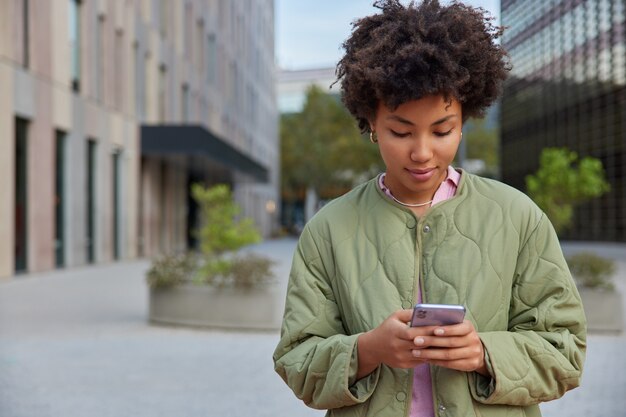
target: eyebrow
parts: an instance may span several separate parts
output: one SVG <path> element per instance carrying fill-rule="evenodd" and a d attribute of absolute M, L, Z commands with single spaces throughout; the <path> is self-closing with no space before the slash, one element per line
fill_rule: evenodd
<path fill-rule="evenodd" d="M 389 120 L 394 120 L 404 124 L 414 126 L 414 123 L 409 120 L 408 120 L 397 115 L 391 115 L 386 117 Z M 433 126 L 441 124 L 452 118 L 457 117 L 457 115 L 456 114 L 452 114 L 444 117 L 432 123 L 431 126 Z"/>

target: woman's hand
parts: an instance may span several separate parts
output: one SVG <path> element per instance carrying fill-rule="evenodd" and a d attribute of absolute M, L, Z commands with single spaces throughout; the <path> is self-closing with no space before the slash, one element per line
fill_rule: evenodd
<path fill-rule="evenodd" d="M 359 336 L 357 343 L 359 367 L 357 374 L 357 380 L 374 371 L 381 363 L 396 368 L 411 368 L 425 361 L 413 355 L 412 351 L 416 349 L 414 340 L 424 333 L 425 328 L 411 328 L 407 324 L 411 319 L 413 309 L 396 311 L 376 328 Z"/>
<path fill-rule="evenodd" d="M 414 348 L 411 353 L 416 359 L 420 359 L 430 364 L 467 372 L 475 371 L 485 376 L 489 376 L 485 363 L 483 345 L 472 323 L 467 320 L 460 324 L 447 326 L 437 326 L 432 328 L 432 333 L 428 335 L 420 335 L 414 338 Z"/>
<path fill-rule="evenodd" d="M 466 372 L 475 371 L 484 375 L 489 375 L 484 362 L 484 349 L 481 341 L 471 322 L 467 320 L 458 325 L 440 326 L 408 327 L 407 323 L 411 320 L 413 309 L 396 311 L 376 328 L 359 336 L 357 343 L 359 365 L 357 375 L 357 380 L 371 373 L 381 364 L 396 368 L 412 368 L 423 362 Z"/>

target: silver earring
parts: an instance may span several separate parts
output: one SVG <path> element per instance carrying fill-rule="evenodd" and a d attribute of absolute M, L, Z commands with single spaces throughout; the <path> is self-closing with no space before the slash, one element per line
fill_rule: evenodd
<path fill-rule="evenodd" d="M 376 136 L 375 135 L 374 137 L 375 133 L 376 132 L 370 131 L 370 133 L 369 137 L 371 142 L 375 144 L 376 142 L 377 144 L 378 140 Z"/>

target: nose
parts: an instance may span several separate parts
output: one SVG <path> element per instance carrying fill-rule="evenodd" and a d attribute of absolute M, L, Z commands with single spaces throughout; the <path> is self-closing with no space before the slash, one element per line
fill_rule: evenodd
<path fill-rule="evenodd" d="M 416 138 L 413 142 L 411 147 L 410 154 L 410 159 L 414 162 L 422 163 L 428 161 L 432 158 L 433 154 L 432 149 L 427 140 L 423 138 Z"/>

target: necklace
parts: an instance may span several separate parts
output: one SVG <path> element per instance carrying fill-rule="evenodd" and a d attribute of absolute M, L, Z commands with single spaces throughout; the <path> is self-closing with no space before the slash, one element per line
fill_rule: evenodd
<path fill-rule="evenodd" d="M 433 198 L 429 201 L 422 203 L 415 203 L 413 204 L 409 203 L 405 203 L 399 200 L 392 194 L 390 189 L 384 184 L 386 174 L 382 173 L 378 179 L 379 185 L 386 195 L 393 199 L 394 201 L 403 206 L 410 207 L 422 207 L 430 204 L 433 202 Z"/>
<path fill-rule="evenodd" d="M 401 205 L 408 207 L 420 207 L 428 205 L 432 203 L 434 201 L 432 200 L 422 203 L 417 203 L 413 204 L 409 203 L 405 203 L 399 200 L 392 195 L 391 194 L 391 198 L 396 202 Z"/>

